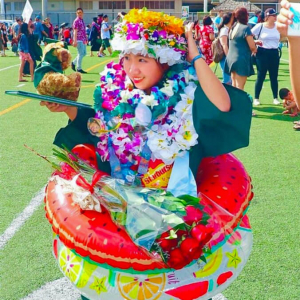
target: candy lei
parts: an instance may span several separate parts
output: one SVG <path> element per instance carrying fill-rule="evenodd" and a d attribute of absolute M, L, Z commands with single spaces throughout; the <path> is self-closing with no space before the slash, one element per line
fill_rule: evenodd
<path fill-rule="evenodd" d="M 149 95 L 138 89 L 134 89 L 132 83 L 120 65 L 111 62 L 101 74 L 101 81 L 94 94 L 95 102 L 96 118 L 101 120 L 101 124 L 105 125 L 105 134 L 101 135 L 97 150 L 103 161 L 110 159 L 112 148 L 122 167 L 136 172 L 142 155 L 150 149 L 152 159 L 160 159 L 167 165 L 172 164 L 177 156 L 181 156 L 193 146 L 197 144 L 198 135 L 193 127 L 192 109 L 197 78 L 194 69 L 189 66 L 171 67 L 163 81 L 162 87 L 153 86 Z"/>

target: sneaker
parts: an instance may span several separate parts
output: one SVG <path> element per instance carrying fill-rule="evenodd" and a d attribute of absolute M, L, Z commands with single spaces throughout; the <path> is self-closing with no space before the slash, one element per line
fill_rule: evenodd
<path fill-rule="evenodd" d="M 253 105 L 257 106 L 261 104 L 260 103 L 258 99 L 254 99 L 253 104 Z"/>
<path fill-rule="evenodd" d="M 81 69 L 77 69 L 77 72 L 84 74 L 88 73 L 87 72 Z"/>
<path fill-rule="evenodd" d="M 273 104 L 276 105 L 280 105 L 281 104 L 279 100 L 278 102 L 278 100 L 276 97 L 273 101 Z"/>
<path fill-rule="evenodd" d="M 104 57 L 104 55 L 102 54 L 98 54 L 98 57 Z"/>
<path fill-rule="evenodd" d="M 75 65 L 72 61 L 71 66 L 72 70 L 75 71 L 76 71 Z"/>

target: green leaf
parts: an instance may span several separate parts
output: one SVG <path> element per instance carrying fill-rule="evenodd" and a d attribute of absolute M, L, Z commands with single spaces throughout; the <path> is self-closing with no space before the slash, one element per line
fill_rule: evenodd
<path fill-rule="evenodd" d="M 145 229 L 140 231 L 136 234 L 135 239 L 139 239 L 138 238 L 152 232 L 156 232 L 153 230 Z"/>
<path fill-rule="evenodd" d="M 203 255 L 202 256 L 201 255 L 199 259 L 205 263 L 207 263 L 206 257 Z"/>

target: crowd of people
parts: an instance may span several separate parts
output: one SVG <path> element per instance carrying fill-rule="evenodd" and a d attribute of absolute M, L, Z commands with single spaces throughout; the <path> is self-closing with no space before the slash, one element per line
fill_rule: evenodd
<path fill-rule="evenodd" d="M 277 12 L 269 7 L 265 12 L 257 11 L 249 20 L 249 13 L 246 8 L 240 7 L 234 11 L 224 13 L 220 10 L 215 18 L 212 13 L 204 17 L 200 25 L 200 20 L 194 21 L 194 38 L 199 50 L 204 56 L 206 62 L 209 66 L 214 60 L 214 56 L 212 44 L 214 40 L 219 39 L 224 56 L 219 62 L 222 70 L 223 82 L 243 90 L 248 77 L 257 74 L 255 85 L 253 105 L 256 106 L 260 105 L 260 95 L 267 73 L 269 74 L 271 88 L 273 96 L 273 105 L 282 104 L 278 99 L 278 84 L 279 54 L 278 49 L 280 41 L 280 34 L 276 27 Z M 8 50 L 8 41 L 11 41 L 11 48 L 21 60 L 19 76 L 19 81 L 25 81 L 22 76 L 28 74 L 32 77 L 31 66 L 35 69 L 36 63 L 42 51 L 28 43 L 28 39 L 37 38 L 37 44 L 46 43 L 48 39 L 52 39 L 62 41 L 77 48 L 77 55 L 72 64 L 72 69 L 81 73 L 86 73 L 82 68 L 82 61 L 87 52 L 87 45 L 90 45 L 90 56 L 94 56 L 94 51 L 99 58 L 113 53 L 110 42 L 113 33 L 108 15 L 100 14 L 92 19 L 90 24 L 86 25 L 83 19 L 84 11 L 79 7 L 76 12 L 77 16 L 71 27 L 68 23 L 53 26 L 49 17 L 42 21 L 40 16 L 36 16 L 34 21 L 30 20 L 27 25 L 28 31 L 21 18 L 17 18 L 14 24 L 8 28 L 4 24 L 0 24 L 0 44 L 1 56 L 5 56 L 5 50 Z M 117 19 L 121 20 L 126 13 L 120 12 Z M 293 116 L 298 115 L 298 110 L 289 114 Z M 23 64 L 28 71 L 24 72 Z M 285 108 L 284 113 L 291 110 Z"/>

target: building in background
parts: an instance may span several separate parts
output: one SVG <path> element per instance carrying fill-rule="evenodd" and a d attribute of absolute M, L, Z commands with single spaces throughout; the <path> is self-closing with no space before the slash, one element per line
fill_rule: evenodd
<path fill-rule="evenodd" d="M 100 13 L 104 13 L 107 14 L 112 22 L 116 22 L 117 13 L 120 11 L 128 11 L 129 9 L 146 7 L 152 10 L 161 11 L 181 17 L 182 13 L 182 6 L 189 6 L 189 19 L 192 20 L 197 19 L 197 12 L 203 12 L 203 0 L 175 0 L 167 1 L 155 0 L 149 1 L 119 0 L 94 1 L 86 0 L 81 1 L 71 0 L 66 0 L 62 1 L 56 0 L 47 0 L 47 16 L 43 16 L 41 18 L 50 17 L 52 24 L 56 25 L 65 22 L 71 24 L 75 17 L 75 12 L 77 7 L 82 7 L 85 13 L 84 20 L 87 24 L 92 22 L 92 18 Z M 17 16 L 21 16 L 26 1 L 4 0 L 5 15 L 1 14 L 0 19 L 13 19 Z M 251 0 L 250 2 L 255 4 L 263 10 L 270 7 L 277 8 L 278 2 L 277 0 L 263 0 L 255 1 Z M 42 15 L 42 0 L 29 0 L 33 8 L 33 18 L 37 15 Z M 221 4 L 222 0 L 208 0 L 208 11 L 214 8 L 214 6 Z"/>

